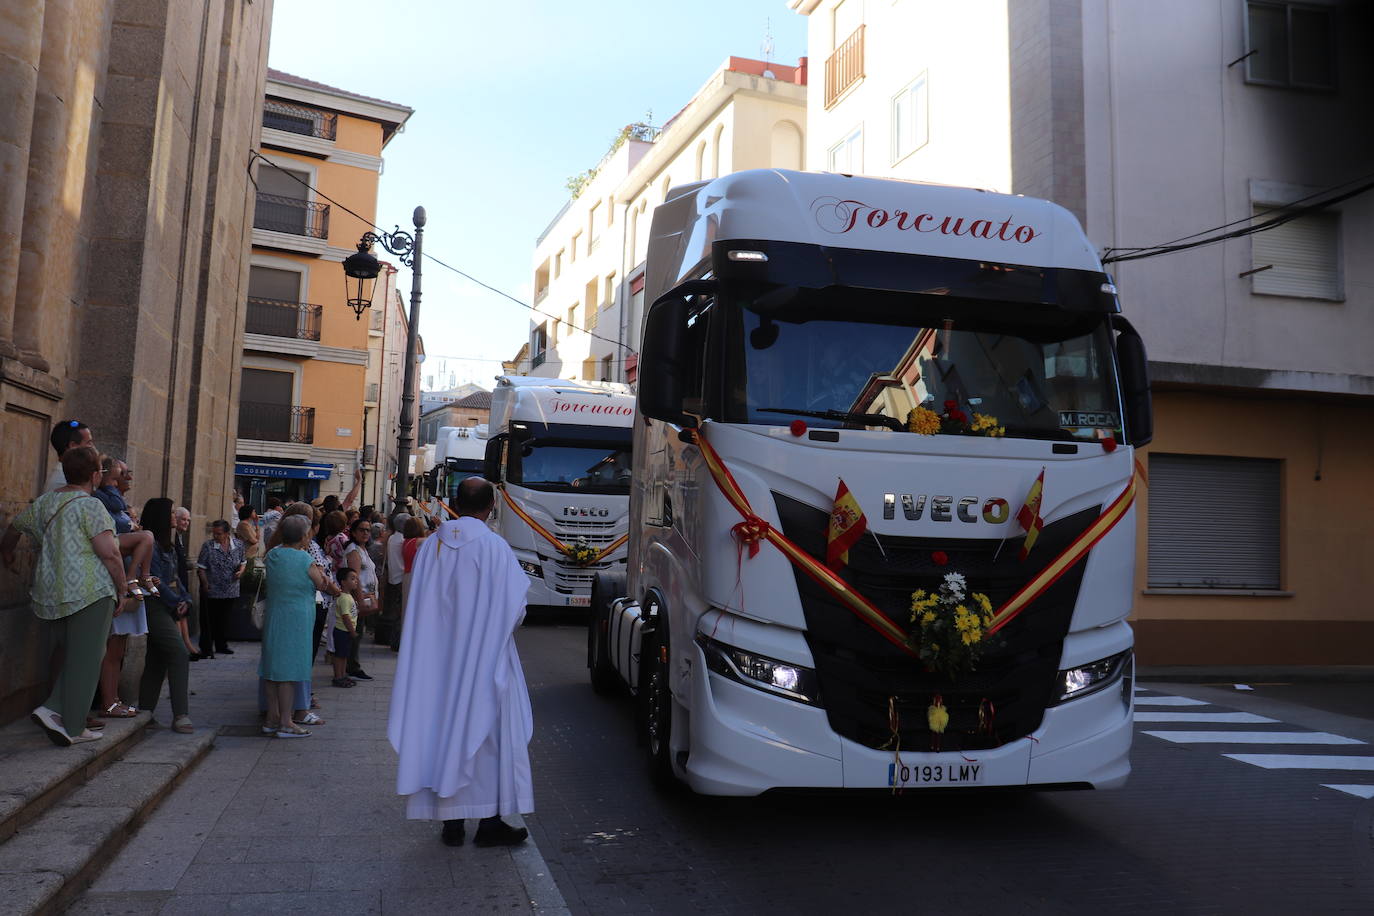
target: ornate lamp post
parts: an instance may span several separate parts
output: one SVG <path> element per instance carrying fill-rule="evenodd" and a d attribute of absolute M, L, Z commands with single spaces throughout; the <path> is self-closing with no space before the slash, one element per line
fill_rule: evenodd
<path fill-rule="evenodd" d="M 423 231 L 427 220 L 424 207 L 416 207 L 413 214 L 414 235 L 402 232 L 398 228 L 390 233 L 376 234 L 370 231 L 364 234 L 357 246 L 358 251 L 343 262 L 346 278 L 357 281 L 356 294 L 349 297 L 348 302 L 358 320 L 371 304 L 371 297 L 365 293 L 365 281 L 374 280 L 380 274 L 380 265 L 369 249 L 378 242 L 413 272 L 405 358 L 398 441 L 398 462 L 394 499 L 398 508 L 408 496 L 409 457 L 414 441 L 412 433 L 414 422 L 414 389 L 421 294 L 421 267 Z"/>

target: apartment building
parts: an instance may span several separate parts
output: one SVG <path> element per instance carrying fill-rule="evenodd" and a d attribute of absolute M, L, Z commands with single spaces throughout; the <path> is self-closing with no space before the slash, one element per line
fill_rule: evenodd
<path fill-rule="evenodd" d="M 371 311 L 358 316 L 349 306 L 342 263 L 374 221 L 383 151 L 413 112 L 410 108 L 270 69 L 262 109 L 261 154 L 254 170 L 256 193 L 242 355 L 235 485 L 250 503 L 262 507 L 269 496 L 292 500 L 348 492 L 358 469 L 375 471 L 364 479 L 372 499 L 381 499 L 390 472 L 383 457 L 379 470 L 377 445 L 390 442 L 394 466 L 394 434 L 385 435 L 384 416 L 399 399 L 406 318 L 395 291 L 395 270 L 388 265 L 376 282 Z"/>
<path fill-rule="evenodd" d="M 746 169 L 771 167 L 800 168 L 804 158 L 807 61 L 794 67 L 732 56 L 709 78 L 686 106 L 661 129 L 645 124 L 629 125 L 602 161 L 582 175 L 582 185 L 536 242 L 534 262 L 535 315 L 527 354 L 519 357 L 517 371 L 535 376 L 635 382 L 639 333 L 643 315 L 643 267 L 652 209 L 664 200 L 670 187 Z"/>
<path fill-rule="evenodd" d="M 1364 190 L 1372 131 L 1368 113 L 1374 63 L 1364 49 L 1374 30 L 1369 4 L 1331 0 L 1179 0 L 1146 4 L 1117 0 L 791 0 L 792 9 L 808 17 L 808 50 L 826 69 L 808 97 L 808 167 L 982 187 L 1054 199 L 1077 215 L 1095 244 L 1107 255 L 1148 255 L 1109 264 L 1128 315 L 1147 341 L 1155 390 L 1156 440 L 1140 456 L 1149 485 L 1136 510 L 1139 549 L 1134 623 L 1141 661 L 1150 664 L 1369 664 L 1374 658 L 1374 569 L 1355 554 L 1374 532 L 1374 490 L 1364 478 L 1374 444 L 1374 257 L 1374 192 Z M 1226 241 L 1166 253 L 1150 246 L 1229 234 Z M 1260 232 L 1246 231 L 1281 212 L 1297 217 Z"/>

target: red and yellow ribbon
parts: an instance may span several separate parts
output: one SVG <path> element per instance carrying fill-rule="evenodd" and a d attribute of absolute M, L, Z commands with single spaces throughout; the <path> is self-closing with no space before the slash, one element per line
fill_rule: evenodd
<path fill-rule="evenodd" d="M 698 446 L 713 478 L 726 498 L 745 520 L 731 528 L 741 542 L 749 547 L 751 557 L 757 553 L 758 543 L 765 540 L 777 547 L 792 564 L 824 588 L 836 599 L 889 642 L 908 654 L 916 655 L 905 630 L 835 574 L 753 512 L 749 501 L 716 451 L 698 432 L 693 431 L 694 443 Z"/>
<path fill-rule="evenodd" d="M 759 541 L 766 540 L 778 548 L 789 561 L 894 646 L 913 656 L 918 654 L 907 632 L 843 580 L 754 513 L 748 500 L 719 455 L 699 432 L 694 430 L 693 437 L 718 488 L 744 519 L 731 530 L 741 542 L 749 547 L 751 557 L 757 553 Z M 990 635 L 1006 625 L 1087 554 L 1092 547 L 1125 516 L 1136 495 L 1134 475 L 1124 490 L 1091 526 L 997 610 L 985 635 Z"/>
<path fill-rule="evenodd" d="M 532 529 L 566 557 L 572 558 L 572 548 L 565 544 L 541 525 L 524 510 L 515 499 L 510 496 L 505 487 L 500 487 L 500 491 L 508 506 Z M 582 565 L 589 565 L 597 563 L 625 544 L 628 540 L 628 531 L 602 549 L 592 558 Z"/>

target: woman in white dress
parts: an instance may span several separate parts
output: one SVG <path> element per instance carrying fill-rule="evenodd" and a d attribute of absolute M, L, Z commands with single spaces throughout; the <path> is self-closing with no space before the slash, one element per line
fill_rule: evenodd
<path fill-rule="evenodd" d="M 360 517 L 349 527 L 349 541 L 343 553 L 344 563 L 358 573 L 357 584 L 353 597 L 360 618 L 375 613 L 378 609 L 378 579 L 375 564 L 367 549 L 371 538 L 371 523 Z M 348 661 L 348 676 L 366 680 L 371 679 L 360 666 L 357 653 L 361 638 L 357 638 L 353 642 Z"/>

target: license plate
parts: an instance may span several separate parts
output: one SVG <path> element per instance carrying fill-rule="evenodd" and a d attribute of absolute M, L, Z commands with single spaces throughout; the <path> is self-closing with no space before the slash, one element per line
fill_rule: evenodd
<path fill-rule="evenodd" d="M 590 596 L 568 596 L 567 601 L 568 606 L 586 607 L 590 607 Z"/>
<path fill-rule="evenodd" d="M 888 763 L 888 785 L 896 787 L 953 785 L 957 786 L 982 784 L 984 767 L 981 763 L 954 763 L 904 764 L 899 767 L 896 763 Z"/>

